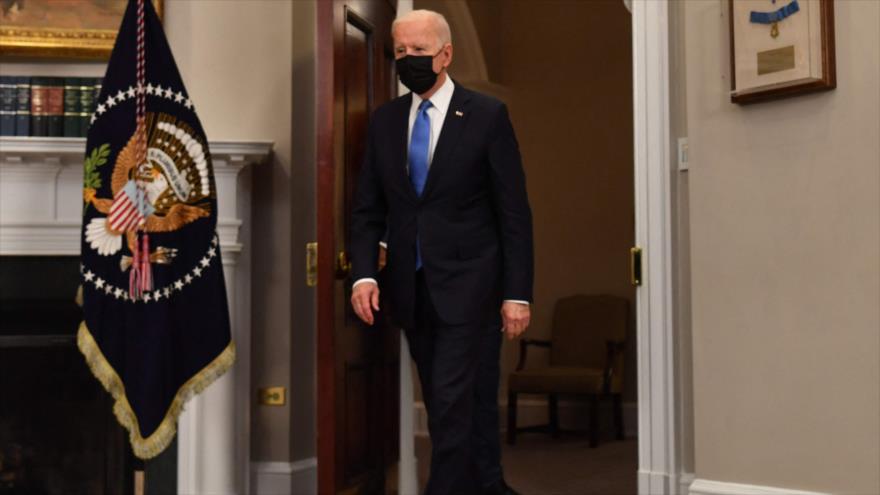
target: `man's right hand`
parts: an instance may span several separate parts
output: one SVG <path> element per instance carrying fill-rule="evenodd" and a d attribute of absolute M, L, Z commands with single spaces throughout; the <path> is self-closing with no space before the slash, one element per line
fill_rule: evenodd
<path fill-rule="evenodd" d="M 351 299 L 352 305 L 355 312 L 361 320 L 370 325 L 374 325 L 374 316 L 373 311 L 379 311 L 379 289 L 376 283 L 369 281 L 357 284 L 353 289 Z"/>

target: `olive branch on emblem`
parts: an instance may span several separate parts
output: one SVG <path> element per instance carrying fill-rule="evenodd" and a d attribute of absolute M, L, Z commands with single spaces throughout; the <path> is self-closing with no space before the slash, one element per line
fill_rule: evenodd
<path fill-rule="evenodd" d="M 102 186 L 102 183 L 98 167 L 105 165 L 110 153 L 109 143 L 106 143 L 92 149 L 91 153 L 87 155 L 84 161 L 84 208 L 87 208 L 96 194 L 96 190 Z"/>

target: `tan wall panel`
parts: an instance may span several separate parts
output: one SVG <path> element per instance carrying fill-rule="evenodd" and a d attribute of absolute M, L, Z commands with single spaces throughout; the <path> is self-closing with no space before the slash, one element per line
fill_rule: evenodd
<path fill-rule="evenodd" d="M 291 283 L 291 159 L 292 3 L 269 0 L 230 1 L 224 0 L 166 0 L 166 29 L 180 69 L 195 102 L 206 132 L 211 139 L 272 140 L 275 144 L 271 160 L 253 170 L 252 245 L 252 389 L 268 385 L 290 387 L 291 319 L 290 305 Z M 255 396 L 238 398 L 252 403 L 252 459 L 256 461 L 288 461 L 291 457 L 291 400 L 283 407 L 256 406 Z"/>
<path fill-rule="evenodd" d="M 686 4 L 687 99 L 691 157 L 690 204 L 692 250 L 693 329 L 696 474 L 699 478 L 839 493 L 880 493 L 880 389 L 877 382 L 880 371 L 880 168 L 880 37 L 878 31 L 880 3 L 872 1 L 835 1 L 838 88 L 831 92 L 745 107 L 730 104 L 728 25 L 725 2 L 691 1 Z"/>

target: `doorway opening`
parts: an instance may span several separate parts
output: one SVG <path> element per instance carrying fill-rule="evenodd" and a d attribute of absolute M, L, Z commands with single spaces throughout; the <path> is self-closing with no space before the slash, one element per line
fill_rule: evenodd
<path fill-rule="evenodd" d="M 414 0 L 413 8 L 438 11 L 450 21 L 456 53 L 449 74 L 464 86 L 499 98 L 507 103 L 522 153 L 533 217 L 535 241 L 535 300 L 532 306 L 532 323 L 524 339 L 551 342 L 551 348 L 530 345 L 522 352 L 519 342 L 504 342 L 499 397 L 503 434 L 503 463 L 508 484 L 525 494 L 636 493 L 638 465 L 636 343 L 636 289 L 631 283 L 631 247 L 635 245 L 633 129 L 632 18 L 623 2 L 542 2 Z M 421 487 L 426 481 L 430 449 L 425 411 L 415 374 L 415 445 Z M 605 332 L 618 333 L 622 348 L 608 395 L 601 392 L 607 355 L 604 341 L 597 350 L 590 336 Z M 608 302 L 624 306 L 618 317 L 593 306 Z M 582 325 L 579 335 L 566 336 L 566 329 Z M 580 347 L 576 356 L 566 355 L 564 347 Z M 513 418 L 520 433 L 510 433 Z M 594 374 L 571 368 L 589 368 Z"/>

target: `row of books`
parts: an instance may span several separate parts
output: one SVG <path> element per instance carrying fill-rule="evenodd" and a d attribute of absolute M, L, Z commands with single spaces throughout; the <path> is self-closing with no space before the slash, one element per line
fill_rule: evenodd
<path fill-rule="evenodd" d="M 9 136 L 85 137 L 87 132 L 101 87 L 102 78 L 62 77 L 0 76 L 0 135 Z"/>

